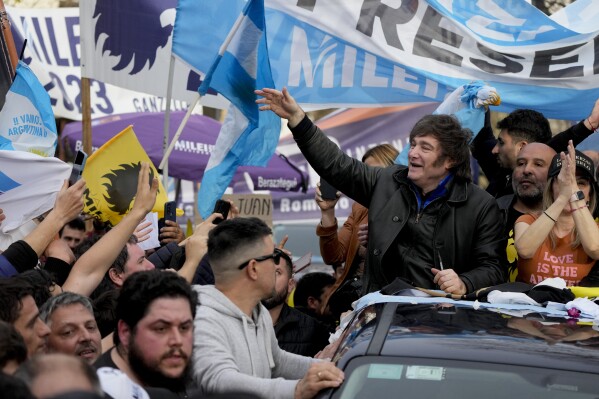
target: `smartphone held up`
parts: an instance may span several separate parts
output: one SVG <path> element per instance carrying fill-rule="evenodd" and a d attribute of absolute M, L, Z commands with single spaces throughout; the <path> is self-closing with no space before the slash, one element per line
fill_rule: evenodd
<path fill-rule="evenodd" d="M 219 199 L 216 203 L 214 208 L 213 213 L 217 213 L 221 214 L 223 218 L 218 218 L 213 221 L 214 224 L 218 224 L 224 220 L 226 220 L 231 206 L 231 204 L 227 201 Z"/>
<path fill-rule="evenodd" d="M 69 179 L 69 185 L 71 186 L 77 182 L 81 178 L 86 162 L 88 155 L 83 151 L 79 150 L 76 155 L 73 163 L 73 167 Z"/>
<path fill-rule="evenodd" d="M 324 200 L 333 200 L 337 199 L 337 189 L 325 180 L 321 178 L 320 182 L 320 186 L 321 196 Z"/>

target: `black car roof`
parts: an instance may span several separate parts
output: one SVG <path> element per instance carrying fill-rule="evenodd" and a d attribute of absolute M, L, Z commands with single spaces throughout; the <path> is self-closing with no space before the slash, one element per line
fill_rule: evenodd
<path fill-rule="evenodd" d="M 359 311 L 342 336 L 341 348 L 334 358 L 342 369 L 353 358 L 366 355 L 379 356 L 399 356 L 476 361 L 581 371 L 599 374 L 599 332 L 590 325 L 579 324 L 574 320 L 566 320 L 562 318 L 552 318 L 536 313 L 528 314 L 524 317 L 515 316 L 503 311 L 444 304 L 420 304 L 378 303 L 364 308 Z"/>

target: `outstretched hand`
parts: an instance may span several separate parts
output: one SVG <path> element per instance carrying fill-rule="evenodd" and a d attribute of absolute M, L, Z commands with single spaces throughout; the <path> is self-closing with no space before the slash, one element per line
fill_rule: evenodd
<path fill-rule="evenodd" d="M 280 117 L 288 120 L 291 128 L 297 126 L 305 116 L 304 112 L 289 93 L 285 86 L 282 91 L 274 90 L 276 89 L 265 88 L 261 90 L 255 90 L 255 94 L 262 97 L 255 102 L 263 105 L 258 108 L 262 111 L 271 110 Z"/>

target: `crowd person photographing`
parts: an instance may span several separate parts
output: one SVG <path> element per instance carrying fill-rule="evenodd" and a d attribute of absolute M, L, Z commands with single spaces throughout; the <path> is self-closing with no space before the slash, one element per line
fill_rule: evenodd
<path fill-rule="evenodd" d="M 588 276 L 599 257 L 599 227 L 592 215 L 597 205 L 597 193 L 594 162 L 581 152 L 575 150 L 570 140 L 567 154 L 561 153 L 554 156 L 548 172 L 548 181 L 543 194 L 543 212 L 536 214 L 525 214 L 518 219 L 514 227 L 515 244 L 518 255 L 518 280 L 536 285 L 546 278 L 562 277 L 568 285 L 584 285 L 584 278 Z"/>
<path fill-rule="evenodd" d="M 410 149 L 407 168 L 397 165 L 387 168 L 374 168 L 348 156 L 326 137 L 310 120 L 285 88 L 281 91 L 266 88 L 255 93 L 263 98 L 256 100 L 262 111 L 270 110 L 286 120 L 300 149 L 314 170 L 326 180 L 334 182 L 338 189 L 369 209 L 368 249 L 363 294 L 381 289 L 399 279 L 423 288 L 439 288 L 447 293 L 462 295 L 477 289 L 506 282 L 506 272 L 502 216 L 493 197 L 471 182 L 469 141 L 470 136 L 453 116 L 445 115 L 427 115 L 417 122 L 410 134 Z"/>

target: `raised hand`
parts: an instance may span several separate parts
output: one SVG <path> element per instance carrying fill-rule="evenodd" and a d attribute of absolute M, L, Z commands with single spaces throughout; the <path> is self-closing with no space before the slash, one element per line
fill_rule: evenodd
<path fill-rule="evenodd" d="M 559 153 L 562 164 L 562 166 L 557 178 L 559 190 L 559 196 L 569 199 L 574 192 L 578 191 L 578 187 L 576 181 L 576 177 L 575 173 L 576 169 L 575 160 L 575 150 L 572 142 L 570 139 L 568 146 L 568 151 L 566 155 L 564 152 Z"/>
<path fill-rule="evenodd" d="M 322 197 L 322 193 L 320 189 L 320 183 L 317 183 L 317 186 L 315 190 L 315 200 L 317 204 L 322 211 L 326 211 L 334 208 L 338 201 L 341 195 L 341 194 L 338 190 L 336 193 L 336 199 L 325 199 Z"/>
<path fill-rule="evenodd" d="M 196 263 L 198 263 L 207 251 L 207 242 L 209 233 L 216 225 L 212 222 L 218 218 L 222 218 L 222 215 L 215 213 L 209 216 L 206 220 L 196 226 L 194 232 L 186 241 L 185 247 L 186 249 L 186 257 L 190 257 L 194 258 Z"/>
<path fill-rule="evenodd" d="M 295 127 L 304 118 L 305 114 L 285 87 L 284 87 L 282 91 L 274 90 L 276 89 L 265 88 L 261 90 L 255 90 L 255 94 L 262 97 L 255 102 L 263 105 L 258 108 L 262 111 L 271 110 L 280 117 L 288 120 L 291 128 Z"/>
<path fill-rule="evenodd" d="M 150 238 L 150 234 L 153 229 L 151 226 L 152 226 L 152 222 L 146 221 L 144 221 L 138 225 L 133 233 L 136 237 L 138 241 L 138 243 L 145 241 Z"/>
<path fill-rule="evenodd" d="M 66 180 L 57 195 L 54 207 L 51 213 L 55 214 L 59 220 L 63 225 L 65 224 L 79 215 L 83 209 L 84 203 L 83 196 L 86 186 L 84 179 L 81 179 L 69 187 L 68 185 L 68 181 Z"/>
<path fill-rule="evenodd" d="M 131 212 L 135 211 L 139 212 L 143 217 L 152 210 L 156 200 L 158 188 L 158 178 L 154 177 L 150 182 L 150 167 L 148 162 L 142 162 L 139 174 L 136 194 Z"/>
<path fill-rule="evenodd" d="M 584 121 L 585 126 L 590 130 L 597 130 L 599 127 L 599 98 L 595 103 L 590 115 Z"/>
<path fill-rule="evenodd" d="M 185 235 L 183 231 L 177 222 L 170 220 L 165 220 L 165 227 L 162 228 L 159 233 L 160 241 L 163 244 L 167 244 L 171 242 L 175 242 L 179 243 L 185 239 Z"/>

